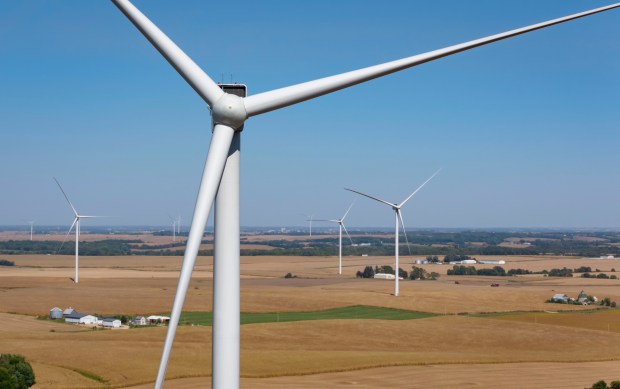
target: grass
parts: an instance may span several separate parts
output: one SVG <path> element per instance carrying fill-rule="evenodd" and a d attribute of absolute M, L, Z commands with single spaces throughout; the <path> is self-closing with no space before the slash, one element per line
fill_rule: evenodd
<path fill-rule="evenodd" d="M 87 378 L 95 381 L 101 383 L 107 383 L 107 380 L 93 373 L 83 370 L 75 368 L 72 368 L 73 371 Z"/>
<path fill-rule="evenodd" d="M 241 313 L 240 322 L 244 324 L 303 321 L 316 320 L 355 319 L 401 320 L 409 320 L 425 318 L 435 316 L 435 314 L 422 312 L 380 307 L 358 305 L 318 311 L 294 312 L 247 313 Z M 183 312 L 180 319 L 180 324 L 212 326 L 212 312 Z"/>

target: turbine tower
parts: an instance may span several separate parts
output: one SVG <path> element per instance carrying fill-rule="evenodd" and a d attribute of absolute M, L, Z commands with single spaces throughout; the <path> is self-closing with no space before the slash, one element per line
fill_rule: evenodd
<path fill-rule="evenodd" d="M 176 242 L 176 233 L 177 227 L 176 225 L 177 221 L 169 215 L 169 217 L 172 222 L 172 230 L 173 242 Z"/>
<path fill-rule="evenodd" d="M 79 280 L 78 278 L 79 264 L 79 246 L 80 224 L 80 219 L 103 217 L 101 216 L 95 216 L 79 215 L 72 203 L 70 201 L 64 190 L 58 180 L 54 177 L 57 184 L 71 208 L 74 214 L 74 218 L 73 222 L 64 239 L 60 247 L 57 252 L 58 253 L 61 249 L 74 226 L 75 226 L 75 274 L 74 283 L 77 284 Z"/>
<path fill-rule="evenodd" d="M 390 206 L 395 213 L 395 284 L 394 295 L 399 296 L 399 222 L 402 226 L 404 235 L 408 246 L 408 242 L 404 222 L 402 216 L 401 209 L 413 196 L 433 178 L 439 173 L 441 169 L 437 171 L 421 185 L 402 202 L 398 204 L 391 203 L 386 201 L 363 193 L 355 190 L 344 188 L 347 190 L 358 194 L 379 202 Z"/>
<path fill-rule="evenodd" d="M 198 65 L 128 0 L 111 0 L 203 99 L 211 110 L 213 132 L 199 189 L 176 293 L 155 386 L 160 389 L 163 383 L 173 341 L 194 265 L 211 207 L 215 201 L 215 216 L 214 261 L 212 386 L 216 389 L 230 389 L 239 387 L 239 247 L 239 185 L 240 135 L 246 120 L 251 117 L 292 105 L 418 65 L 477 47 L 557 24 L 620 7 L 619 3 L 529 26 L 414 56 L 341 74 L 245 97 L 224 92 Z"/>
<path fill-rule="evenodd" d="M 344 223 L 345 218 L 354 204 L 355 200 L 347 210 L 342 218 L 338 219 L 315 219 L 315 221 L 320 221 L 337 223 L 339 227 L 339 275 L 343 274 L 342 273 L 342 230 L 344 229 L 351 243 L 353 243 Z"/>
<path fill-rule="evenodd" d="M 30 221 L 28 222 L 30 225 L 30 241 L 34 240 L 33 239 L 33 227 L 34 221 Z"/>
<path fill-rule="evenodd" d="M 312 224 L 314 220 L 314 218 L 313 220 L 314 214 L 310 214 L 312 215 L 306 215 L 307 219 L 307 220 L 309 223 L 309 237 L 312 237 Z"/>

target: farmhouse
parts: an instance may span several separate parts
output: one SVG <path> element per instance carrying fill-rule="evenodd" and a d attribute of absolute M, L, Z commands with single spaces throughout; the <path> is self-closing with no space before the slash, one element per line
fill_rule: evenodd
<path fill-rule="evenodd" d="M 132 324 L 135 325 L 146 325 L 147 323 L 147 321 L 145 317 L 141 316 L 138 316 L 132 320 Z"/>
<path fill-rule="evenodd" d="M 65 322 L 67 323 L 82 324 L 97 324 L 97 317 L 96 317 L 92 315 L 80 313 L 74 310 L 70 313 L 70 314 L 65 316 Z"/>
<path fill-rule="evenodd" d="M 568 303 L 569 299 L 569 297 L 565 294 L 555 294 L 552 298 L 553 301 L 559 302 Z"/>
<path fill-rule="evenodd" d="M 50 309 L 50 316 L 49 314 L 50 319 L 61 319 L 63 316 L 63 312 L 60 308 L 56 307 Z"/>

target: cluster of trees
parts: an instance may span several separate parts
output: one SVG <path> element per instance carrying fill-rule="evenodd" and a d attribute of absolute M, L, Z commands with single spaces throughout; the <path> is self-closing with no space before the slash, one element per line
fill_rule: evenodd
<path fill-rule="evenodd" d="M 469 275 L 492 276 L 506 276 L 507 274 L 504 268 L 500 266 L 496 266 L 492 268 L 477 269 L 473 266 L 455 265 L 454 264 L 453 269 L 449 269 L 447 272 L 448 275 Z"/>
<path fill-rule="evenodd" d="M 612 381 L 608 386 L 605 380 L 600 380 L 592 385 L 589 389 L 620 389 L 620 381 Z"/>
<path fill-rule="evenodd" d="M 615 275 L 608 276 L 608 275 L 604 273 L 600 273 L 596 275 L 592 274 L 586 272 L 581 275 L 581 277 L 585 278 L 589 278 L 608 279 L 617 279 L 617 276 Z"/>
<path fill-rule="evenodd" d="M 473 259 L 475 260 L 476 259 L 469 256 L 470 255 L 458 254 L 449 254 L 444 256 L 443 262 L 446 263 L 452 262 L 456 262 Z"/>
<path fill-rule="evenodd" d="M 507 271 L 507 275 L 510 276 L 518 275 L 533 274 L 533 272 L 527 269 L 515 268 L 516 269 L 511 269 Z"/>
<path fill-rule="evenodd" d="M 0 354 L 0 388 L 5 389 L 25 389 L 29 388 L 35 384 L 35 376 L 31 365 L 27 362 L 23 356 L 12 354 Z"/>
<path fill-rule="evenodd" d="M 14 263 L 15 262 L 4 259 L 0 259 L 0 266 L 14 266 Z"/>
<path fill-rule="evenodd" d="M 412 280 L 435 280 L 439 278 L 440 274 L 436 272 L 428 272 L 424 269 L 419 267 L 413 266 L 412 265 L 412 270 L 410 271 L 409 278 Z"/>
<path fill-rule="evenodd" d="M 609 297 L 606 297 L 602 299 L 600 303 L 601 306 L 605 306 L 615 308 L 617 304 L 616 303 L 616 302 L 611 300 Z"/>
<path fill-rule="evenodd" d="M 548 271 L 547 275 L 551 277 L 573 277 L 573 270 L 565 267 L 561 269 L 558 268 L 554 268 Z M 542 272 L 545 273 L 545 271 Z"/>
<path fill-rule="evenodd" d="M 104 256 L 127 255 L 131 254 L 132 248 L 130 244 L 135 243 L 142 243 L 142 240 L 103 240 L 92 242 L 81 242 L 80 247 L 80 254 L 92 256 Z M 57 241 L 18 241 L 10 240 L 0 242 L 0 253 L 7 254 L 44 254 L 55 253 L 59 250 L 61 243 Z M 75 254 L 75 246 L 72 244 L 64 244 L 58 254 L 71 255 Z"/>

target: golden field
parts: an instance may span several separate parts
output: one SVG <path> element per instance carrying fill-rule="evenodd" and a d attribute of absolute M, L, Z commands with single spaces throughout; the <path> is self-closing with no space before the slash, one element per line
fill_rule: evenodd
<path fill-rule="evenodd" d="M 543 303 L 556 292 L 576 296 L 579 291 L 620 301 L 620 280 L 543 277 L 539 275 L 512 277 L 447 277 L 445 265 L 422 265 L 443 275 L 438 281 L 401 281 L 401 296 L 393 297 L 393 281 L 355 279 L 355 273 L 366 265 L 392 264 L 391 257 L 344 257 L 344 275 L 337 275 L 337 257 L 263 257 L 241 257 L 241 310 L 247 312 L 305 311 L 357 305 L 371 305 L 437 313 L 441 316 L 415 320 L 332 320 L 242 325 L 241 362 L 242 386 L 249 388 L 286 387 L 428 387 L 451 386 L 551 388 L 587 386 L 600 379 L 620 379 L 620 316 L 616 310 L 603 310 L 592 313 L 577 312 L 591 307 Z M 24 354 L 36 370 L 38 388 L 149 387 L 154 380 L 166 328 L 154 327 L 123 330 L 95 330 L 33 318 L 48 313 L 51 307 L 74 307 L 80 311 L 102 315 L 169 313 L 182 259 L 178 257 L 80 257 L 80 285 L 72 284 L 74 258 L 70 256 L 1 256 L 17 266 L 0 268 L 0 351 Z M 178 332 L 167 377 L 169 388 L 210 387 L 211 327 L 182 326 Z M 212 258 L 200 257 L 197 263 L 185 305 L 185 311 L 210 311 L 212 295 Z M 617 261 L 559 257 L 502 257 L 507 263 L 503 267 L 536 270 L 585 265 L 609 271 Z M 519 311 L 523 313 L 487 316 L 474 313 Z M 401 266 L 409 271 L 414 258 L 402 257 Z M 561 309 L 577 311 L 573 313 L 550 313 Z M 289 271 L 300 278 L 283 279 Z M 501 287 L 491 288 L 490 283 L 499 283 Z"/>

